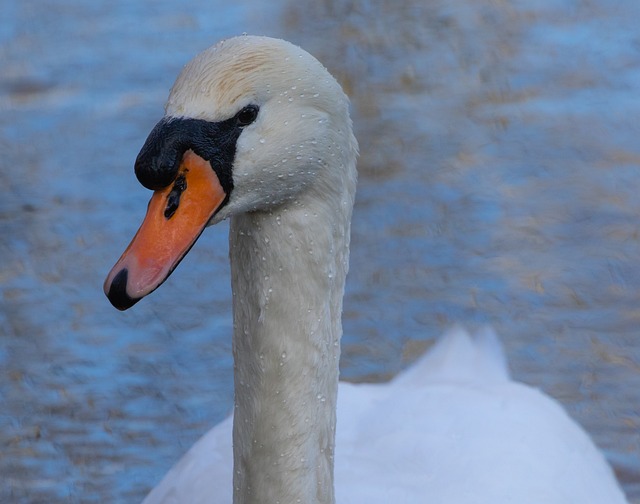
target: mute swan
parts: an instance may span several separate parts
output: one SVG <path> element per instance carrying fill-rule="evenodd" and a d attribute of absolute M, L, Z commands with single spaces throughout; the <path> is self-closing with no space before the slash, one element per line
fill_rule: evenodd
<path fill-rule="evenodd" d="M 230 253 L 233 299 L 235 414 L 201 438 L 147 498 L 145 503 L 334 503 L 546 503 L 622 503 L 626 501 L 608 465 L 583 430 L 549 396 L 509 379 L 499 343 L 489 330 L 473 338 L 456 328 L 419 362 L 386 385 L 362 385 L 338 384 L 342 301 L 348 264 L 351 213 L 355 194 L 357 144 L 352 132 L 347 97 L 327 70 L 309 54 L 283 40 L 245 36 L 224 41 L 202 52 L 184 68 L 170 92 L 164 117 L 151 132 L 135 163 L 136 176 L 144 186 L 154 190 L 144 223 L 105 281 L 105 291 L 113 305 L 124 310 L 162 284 L 207 225 L 230 218 Z M 334 445 L 336 433 L 336 406 L 339 420 L 335 453 L 336 487 L 334 493 Z"/>

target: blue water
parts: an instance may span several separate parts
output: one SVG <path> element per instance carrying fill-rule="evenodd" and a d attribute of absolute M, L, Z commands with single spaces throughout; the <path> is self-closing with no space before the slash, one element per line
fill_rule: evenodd
<path fill-rule="evenodd" d="M 150 129 L 160 117 L 168 90 L 185 61 L 218 39 L 246 32 L 285 37 L 313 52 L 336 74 L 352 97 L 354 118 L 361 149 L 359 193 L 353 223 L 352 260 L 345 303 L 342 377 L 351 380 L 384 380 L 402 369 L 451 323 L 493 324 L 504 338 L 514 375 L 558 398 L 605 450 L 633 502 L 640 502 L 640 268 L 640 99 L 640 4 L 610 0 L 592 4 L 561 0 L 494 2 L 321 2 L 310 4 L 249 2 L 49 2 L 27 0 L 0 3 L 0 370 L 0 502 L 138 502 L 197 437 L 228 413 L 232 403 L 230 294 L 225 224 L 208 230 L 166 284 L 126 314 L 113 310 L 102 293 L 102 280 L 140 224 L 149 195 L 133 177 L 132 164 Z"/>

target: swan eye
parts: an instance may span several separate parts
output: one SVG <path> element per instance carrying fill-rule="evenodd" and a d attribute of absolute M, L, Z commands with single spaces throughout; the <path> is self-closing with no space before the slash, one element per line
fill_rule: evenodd
<path fill-rule="evenodd" d="M 238 112 L 236 118 L 238 126 L 243 127 L 248 125 L 254 122 L 258 115 L 259 109 L 256 105 L 248 105 Z"/>

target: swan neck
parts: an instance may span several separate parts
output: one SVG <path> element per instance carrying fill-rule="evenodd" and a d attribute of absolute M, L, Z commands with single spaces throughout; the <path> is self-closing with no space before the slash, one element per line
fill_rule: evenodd
<path fill-rule="evenodd" d="M 259 212 L 233 217 L 230 226 L 230 247 L 234 316 L 234 337 L 233 341 L 235 394 L 234 429 L 234 504 L 245 504 L 262 502 L 334 504 L 333 470 L 339 357 L 340 351 L 342 300 L 347 269 L 352 195 L 340 195 L 337 205 L 317 204 L 312 197 L 272 212 Z"/>

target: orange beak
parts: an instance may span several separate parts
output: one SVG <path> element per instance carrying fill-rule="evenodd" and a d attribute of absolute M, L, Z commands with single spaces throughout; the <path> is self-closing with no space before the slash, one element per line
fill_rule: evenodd
<path fill-rule="evenodd" d="M 147 213 L 141 226 L 131 242 L 106 278 L 104 285 L 104 290 L 111 303 L 120 310 L 127 310 L 143 297 L 152 292 L 164 282 L 197 240 L 211 218 L 225 201 L 227 196 L 209 162 L 189 150 L 184 154 L 177 176 L 172 185 L 154 192 L 149 204 Z"/>

